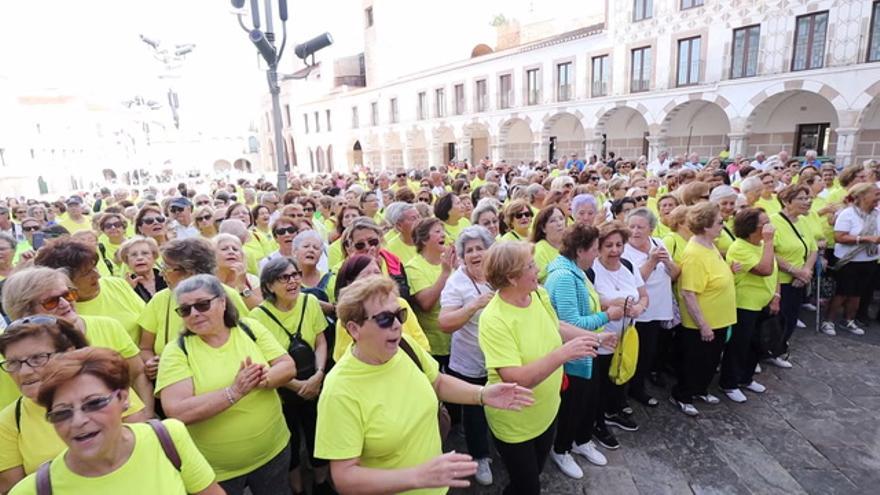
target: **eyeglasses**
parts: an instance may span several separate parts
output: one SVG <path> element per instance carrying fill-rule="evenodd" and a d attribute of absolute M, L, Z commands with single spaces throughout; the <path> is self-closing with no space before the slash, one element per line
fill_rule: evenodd
<path fill-rule="evenodd" d="M 42 308 L 47 311 L 51 311 L 55 309 L 59 306 L 61 300 L 63 299 L 70 303 L 74 303 L 78 298 L 78 291 L 75 289 L 69 289 L 61 294 L 47 298 L 40 302 Z"/>
<path fill-rule="evenodd" d="M 533 213 L 530 211 L 522 211 L 524 212 L 515 213 L 514 216 L 517 219 L 529 218 L 533 217 Z"/>
<path fill-rule="evenodd" d="M 192 304 L 182 305 L 174 310 L 179 316 L 183 317 L 187 317 L 191 314 L 193 309 L 197 310 L 199 313 L 203 313 L 209 310 L 211 306 L 213 301 L 220 296 L 214 296 L 214 297 L 196 302 Z"/>
<path fill-rule="evenodd" d="M 172 213 L 179 213 L 184 211 L 186 209 L 185 208 L 177 206 L 171 206 L 168 210 Z"/>
<path fill-rule="evenodd" d="M 353 246 L 357 251 L 362 251 L 366 249 L 368 244 L 371 247 L 375 247 L 380 244 L 380 240 L 376 238 L 372 238 L 365 242 L 361 241 L 354 243 Z"/>
<path fill-rule="evenodd" d="M 646 200 L 650 197 L 647 195 L 641 195 L 639 196 L 635 196 L 633 199 L 638 202 L 643 201 L 648 201 Z"/>
<path fill-rule="evenodd" d="M 211 204 L 211 201 L 209 200 L 204 200 L 200 201 L 197 201 L 196 204 L 198 206 L 207 206 Z"/>
<path fill-rule="evenodd" d="M 23 364 L 27 364 L 32 369 L 36 369 L 44 366 L 55 353 L 39 353 L 30 356 L 24 359 L 18 360 L 11 359 L 0 362 L 0 368 L 10 373 L 15 373 L 19 372 Z"/>
<path fill-rule="evenodd" d="M 186 271 L 184 268 L 169 266 L 166 264 L 159 264 L 158 268 L 160 272 L 165 273 L 171 273 L 176 272 L 185 273 Z"/>
<path fill-rule="evenodd" d="M 34 232 L 39 231 L 41 227 L 38 225 L 36 226 L 26 226 L 22 227 L 22 230 L 26 232 Z"/>
<path fill-rule="evenodd" d="M 479 223 L 481 226 L 492 225 L 497 225 L 500 223 L 498 219 L 494 218 L 495 219 L 491 219 L 483 221 Z"/>
<path fill-rule="evenodd" d="M 103 229 L 105 230 L 122 228 L 123 224 L 118 222 L 108 223 L 110 222 L 103 224 Z"/>
<path fill-rule="evenodd" d="M 109 395 L 101 397 L 96 397 L 83 402 L 78 408 L 85 414 L 99 411 L 108 406 L 113 400 L 119 396 L 119 391 L 114 391 Z M 70 420 L 74 417 L 75 408 L 71 407 L 46 412 L 46 420 L 51 423 L 55 424 Z"/>
<path fill-rule="evenodd" d="M 297 228 L 293 226 L 290 226 L 286 227 L 280 227 L 273 230 L 274 236 L 278 236 L 286 234 L 296 234 L 297 232 Z"/>
<path fill-rule="evenodd" d="M 145 217 L 141 219 L 141 224 L 151 225 L 155 223 L 162 224 L 164 224 L 166 220 L 167 219 L 163 216 L 158 216 L 154 217 Z"/>
<path fill-rule="evenodd" d="M 594 182 L 598 182 L 602 179 L 598 176 L 591 176 L 590 178 L 589 176 L 589 181 Z"/>
<path fill-rule="evenodd" d="M 315 209 L 311 207 L 306 207 L 302 209 L 304 212 L 309 213 L 311 214 L 315 212 Z"/>
<path fill-rule="evenodd" d="M 212 216 L 210 215 L 206 215 L 204 216 L 194 218 L 196 219 L 196 221 L 202 222 L 211 220 Z"/>
<path fill-rule="evenodd" d="M 408 310 L 405 308 L 400 308 L 396 311 L 384 311 L 366 319 L 375 321 L 378 326 L 383 329 L 388 329 L 392 327 L 395 320 L 399 321 L 402 324 L 406 322 L 408 315 Z"/>
<path fill-rule="evenodd" d="M 396 175 L 397 178 L 401 178 L 406 177 L 406 174 L 404 173 L 400 173 Z"/>
<path fill-rule="evenodd" d="M 302 275 L 302 271 L 293 271 L 295 272 L 285 274 L 281 274 L 275 281 L 281 281 L 286 284 L 293 280 L 297 280 L 301 279 Z"/>

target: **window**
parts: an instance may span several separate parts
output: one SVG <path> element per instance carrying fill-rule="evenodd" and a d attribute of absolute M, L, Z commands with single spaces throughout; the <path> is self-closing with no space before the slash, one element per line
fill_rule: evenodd
<path fill-rule="evenodd" d="M 426 119 L 426 115 L 427 101 L 425 92 L 419 92 L 418 95 L 418 100 L 417 113 L 418 119 L 422 120 Z"/>
<path fill-rule="evenodd" d="M 376 102 L 371 102 L 371 125 L 374 126 L 378 125 L 379 120 L 378 109 L 378 103 Z"/>
<path fill-rule="evenodd" d="M 304 127 L 304 131 L 307 135 L 309 132 L 309 119 L 307 114 L 303 114 Z"/>
<path fill-rule="evenodd" d="M 465 111 L 465 105 L 464 84 L 458 84 L 454 86 L 454 109 L 456 115 L 462 115 Z"/>
<path fill-rule="evenodd" d="M 392 124 L 397 123 L 399 118 L 398 109 L 398 103 L 397 98 L 390 98 L 390 112 L 389 119 Z"/>
<path fill-rule="evenodd" d="M 704 4 L 704 0 L 681 0 L 681 8 L 682 10 L 705 5 Z"/>
<path fill-rule="evenodd" d="M 331 112 L 329 109 L 325 111 L 326 117 L 327 131 L 330 132 L 332 131 L 331 120 Z"/>
<path fill-rule="evenodd" d="M 700 76 L 700 53 L 701 37 L 694 37 L 681 40 L 678 43 L 678 58 L 677 85 L 682 86 L 698 84 Z"/>
<path fill-rule="evenodd" d="M 737 29 L 733 31 L 732 57 L 730 78 L 750 77 L 757 75 L 757 67 L 758 51 L 760 35 L 760 25 L 755 25 Z"/>
<path fill-rule="evenodd" d="M 286 123 L 289 128 L 291 125 L 290 105 L 285 104 L 285 111 Z"/>
<path fill-rule="evenodd" d="M 867 61 L 869 62 L 880 61 L 880 2 L 876 1 L 873 4 L 869 40 L 868 54 Z"/>
<path fill-rule="evenodd" d="M 316 111 L 314 112 L 315 132 L 321 132 L 320 127 L 319 117 L 319 113 L 320 112 Z"/>
<path fill-rule="evenodd" d="M 475 84 L 475 112 L 483 112 L 487 110 L 487 88 L 485 80 L 478 80 Z"/>
<path fill-rule="evenodd" d="M 820 68 L 824 66 L 824 58 L 828 13 L 827 11 L 797 17 L 796 26 L 792 71 Z"/>
<path fill-rule="evenodd" d="M 591 91 L 593 97 L 607 96 L 609 88 L 610 78 L 609 56 L 607 55 L 592 57 Z"/>
<path fill-rule="evenodd" d="M 512 97 L 511 93 L 512 91 L 512 76 L 509 74 L 499 76 L 499 100 L 498 105 L 499 109 L 503 109 L 510 108 Z"/>
<path fill-rule="evenodd" d="M 356 129 L 359 128 L 359 114 L 358 107 L 356 106 L 351 107 L 352 121 L 351 125 L 352 129 Z"/>
<path fill-rule="evenodd" d="M 527 101 L 527 105 L 535 105 L 540 103 L 540 69 L 535 68 L 526 71 Z"/>
<path fill-rule="evenodd" d="M 569 101 L 573 95 L 573 64 L 569 62 L 557 64 L 557 86 L 556 90 L 557 96 L 557 101 Z"/>
<path fill-rule="evenodd" d="M 631 77 L 630 92 L 637 92 L 646 91 L 650 89 L 651 69 L 651 47 L 643 47 L 632 50 L 631 65 Z"/>
<path fill-rule="evenodd" d="M 653 13 L 653 9 L 652 0 L 634 0 L 633 20 L 634 22 L 642 20 L 651 18 Z"/>
<path fill-rule="evenodd" d="M 365 24 L 367 28 L 371 27 L 374 23 L 373 14 L 373 7 L 371 6 L 372 7 L 368 7 L 364 10 L 365 18 Z"/>
<path fill-rule="evenodd" d="M 435 117 L 445 117 L 446 113 L 446 108 L 445 91 L 442 87 L 435 90 Z"/>

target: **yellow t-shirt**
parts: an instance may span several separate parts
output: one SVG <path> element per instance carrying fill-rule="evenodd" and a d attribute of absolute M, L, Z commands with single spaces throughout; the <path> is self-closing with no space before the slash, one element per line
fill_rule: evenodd
<path fill-rule="evenodd" d="M 442 331 L 439 326 L 440 301 L 439 297 L 434 306 L 427 312 L 415 306 L 415 313 L 422 328 L 427 336 L 433 355 L 446 356 L 450 354 L 451 335 Z M 433 285 L 441 275 L 442 269 L 440 264 L 432 265 L 423 256 L 418 255 L 405 265 L 405 269 L 409 283 L 410 291 L 413 296 L 419 292 Z"/>
<path fill-rule="evenodd" d="M 170 287 L 156 293 L 145 307 L 137 321 L 142 330 L 155 335 L 153 348 L 156 355 L 161 355 L 167 342 L 175 339 L 184 328 L 183 319 L 174 311 L 179 307 Z M 250 312 L 238 292 L 224 284 L 224 290 L 237 309 L 240 315 L 246 315 Z"/>
<path fill-rule="evenodd" d="M 685 248 L 689 242 L 685 238 L 678 233 L 670 230 L 668 234 L 663 239 L 663 243 L 668 252 L 675 263 L 680 265 Z"/>
<path fill-rule="evenodd" d="M 0 413 L 0 471 L 4 471 L 21 465 L 27 475 L 33 472 L 44 462 L 52 459 L 67 447 L 57 434 L 53 425 L 45 419 L 46 409 L 27 398 L 22 397 L 20 405 L 20 418 L 17 425 L 15 415 L 16 403 L 9 404 Z M 123 418 L 144 410 L 144 406 L 133 390 L 129 388 L 129 407 L 123 414 Z"/>
<path fill-rule="evenodd" d="M 667 234 L 671 233 L 671 229 L 664 224 L 658 220 L 655 228 L 652 234 L 653 236 L 660 239 L 664 239 Z"/>
<path fill-rule="evenodd" d="M 513 230 L 510 230 L 501 237 L 500 241 L 528 241 L 528 237 L 522 237 Z"/>
<path fill-rule="evenodd" d="M 85 325 L 85 336 L 90 346 L 105 348 L 113 350 L 119 353 L 123 358 L 127 359 L 138 355 L 139 349 L 129 335 L 125 331 L 119 322 L 111 318 L 102 316 L 86 316 L 80 315 Z"/>
<path fill-rule="evenodd" d="M 328 250 L 328 266 L 333 267 L 340 265 L 344 260 L 344 255 L 341 238 L 334 241 L 329 245 Z"/>
<path fill-rule="evenodd" d="M 526 309 L 509 304 L 496 294 L 485 308 L 479 319 L 479 345 L 484 355 L 488 374 L 488 385 L 503 382 L 497 369 L 523 366 L 542 358 L 562 344 L 558 320 L 550 302 L 550 297 L 543 288 L 539 288 L 532 296 L 531 304 Z M 533 388 L 534 404 L 518 412 L 485 407 L 485 413 L 492 432 L 499 439 L 507 443 L 519 443 L 535 438 L 546 430 L 556 417 L 560 402 L 560 390 L 563 372 L 560 366 L 543 381 Z"/>
<path fill-rule="evenodd" d="M 318 417 L 316 431 L 315 456 L 322 459 L 339 460 L 358 458 L 360 466 L 376 469 L 397 469 L 414 467 L 440 455 L 442 447 L 437 422 L 438 399 L 432 385 L 440 372 L 437 362 L 404 334 L 403 338 L 409 342 L 420 362 L 422 369 L 401 349 L 388 361 L 380 365 L 370 365 L 361 361 L 348 351 L 326 378 L 318 403 Z M 402 492 L 413 495 L 439 495 L 448 492 L 446 487 Z"/>
<path fill-rule="evenodd" d="M 714 330 L 725 328 L 736 323 L 736 298 L 733 273 L 716 248 L 708 248 L 698 243 L 693 237 L 684 249 L 681 266 L 681 275 L 678 281 L 680 289 L 694 292 L 706 323 Z M 679 299 L 682 324 L 686 328 L 697 329 L 698 327 L 679 294 Z"/>
<path fill-rule="evenodd" d="M 104 238 L 99 240 L 98 256 L 99 254 L 98 268 L 101 273 L 102 277 L 117 276 L 121 276 L 128 269 L 124 262 L 117 263 L 115 259 L 116 254 L 122 244 L 114 244 L 107 239 L 106 236 L 101 236 Z M 101 245 L 104 249 L 103 255 L 101 251 Z M 110 268 L 112 266 L 112 272 Z"/>
<path fill-rule="evenodd" d="M 263 246 L 255 236 L 251 235 L 251 237 L 242 247 L 245 257 L 247 272 L 258 277 L 260 273 L 259 262 L 270 253 L 265 252 Z"/>
<path fill-rule="evenodd" d="M 250 230 L 252 235 L 261 246 L 264 256 L 264 257 L 278 250 L 279 248 L 277 243 L 270 232 L 264 232 L 255 228 Z"/>
<path fill-rule="evenodd" d="M 768 215 L 771 215 L 780 211 L 781 211 L 782 207 L 775 194 L 769 199 L 759 198 L 755 203 L 755 207 L 763 208 Z"/>
<path fill-rule="evenodd" d="M 769 304 L 775 292 L 778 275 L 778 268 L 774 257 L 773 264 L 773 273 L 768 276 L 757 275 L 750 272 L 753 268 L 759 264 L 763 254 L 763 240 L 760 245 L 755 245 L 743 239 L 736 239 L 727 251 L 726 260 L 729 265 L 736 261 L 742 265 L 741 270 L 734 275 L 737 307 L 752 311 L 759 311 Z"/>
<path fill-rule="evenodd" d="M 401 308 L 407 309 L 408 315 L 407 321 L 402 324 L 402 333 L 408 336 L 415 343 L 427 352 L 431 353 L 431 347 L 427 337 L 420 326 L 418 319 L 414 314 L 412 309 L 408 302 L 402 298 L 398 298 L 397 301 Z M 333 352 L 333 357 L 334 361 L 338 362 L 350 347 L 352 341 L 351 337 L 343 326 L 341 320 L 337 320 L 335 327 L 335 342 Z"/>
<path fill-rule="evenodd" d="M 323 314 L 319 302 L 316 297 L 308 294 L 300 294 L 291 310 L 283 312 L 272 303 L 267 301 L 252 309 L 249 314 L 250 318 L 258 321 L 270 331 L 282 348 L 286 349 L 290 348 L 290 336 L 296 333 L 299 327 L 302 339 L 314 350 L 316 337 L 327 328 L 327 321 Z M 263 308 L 271 313 L 284 327 L 283 329 L 265 312 Z M 307 300 L 304 314 L 303 311 L 303 303 Z M 304 315 L 300 326 L 300 314 Z"/>
<path fill-rule="evenodd" d="M 81 222 L 78 223 L 72 220 L 66 213 L 63 217 L 57 220 L 57 224 L 67 229 L 70 234 L 72 234 L 78 231 L 86 231 L 91 230 L 91 223 L 89 217 L 85 216 L 82 217 Z"/>
<path fill-rule="evenodd" d="M 106 495 L 124 493 L 128 495 L 180 494 L 195 493 L 205 489 L 215 481 L 214 473 L 204 456 L 198 450 L 181 422 L 173 419 L 163 420 L 182 461 L 180 472 L 169 461 L 154 431 L 148 424 L 127 424 L 122 426 L 131 430 L 135 437 L 134 448 L 128 460 L 113 472 L 99 477 L 86 477 L 73 473 L 65 464 L 66 449 L 55 457 L 50 468 L 50 476 L 53 494 L 73 494 Z M 14 487 L 10 493 L 16 495 L 36 495 L 36 474 L 31 474 Z"/>
<path fill-rule="evenodd" d="M 94 299 L 87 301 L 79 301 L 75 303 L 75 309 L 80 316 L 88 316 L 93 315 L 97 316 L 110 317 L 119 322 L 135 343 L 140 341 L 140 327 L 137 320 L 147 306 L 124 279 L 113 277 L 103 277 L 99 280 L 100 292 Z"/>
<path fill-rule="evenodd" d="M 774 249 L 776 256 L 781 258 L 796 268 L 802 268 L 811 252 L 816 250 L 816 243 L 808 224 L 809 220 L 803 215 L 793 222 L 795 231 L 781 212 L 770 216 L 770 220 L 776 230 L 774 238 Z M 779 270 L 779 284 L 790 284 L 793 279 L 792 275 Z"/>
<path fill-rule="evenodd" d="M 732 218 L 725 222 L 723 227 L 719 235 L 715 240 L 715 245 L 722 254 L 726 253 L 729 248 L 736 238 L 733 232 Z"/>
<path fill-rule="evenodd" d="M 401 263 L 405 264 L 417 256 L 417 248 L 413 245 L 406 244 L 398 233 L 395 234 L 386 239 L 386 249 L 395 255 L 400 259 Z M 396 231 L 389 231 L 390 234 Z"/>
<path fill-rule="evenodd" d="M 229 408 L 212 417 L 186 426 L 193 440 L 217 474 L 218 481 L 224 481 L 245 474 L 266 464 L 288 445 L 290 434 L 281 411 L 280 397 L 275 390 L 254 389 Z M 239 327 L 232 327 L 228 340 L 218 348 L 211 347 L 197 336 L 185 337 L 187 356 L 177 343 L 166 346 L 163 352 L 156 385 L 157 394 L 166 387 L 191 378 L 194 394 L 198 395 L 222 389 L 234 383 L 241 362 L 249 357 L 255 363 L 266 364 L 286 353 L 269 331 L 257 321 L 245 317 L 245 321 L 256 338 L 256 343 Z"/>
<path fill-rule="evenodd" d="M 462 230 L 470 226 L 470 221 L 464 218 L 461 218 L 456 225 L 452 225 L 446 222 L 443 222 L 444 229 L 446 234 L 446 238 L 445 241 L 446 245 L 453 245 L 455 241 L 458 237 Z"/>
<path fill-rule="evenodd" d="M 544 239 L 536 243 L 534 249 L 534 260 L 539 270 L 538 277 L 539 282 L 543 283 L 546 279 L 547 275 L 547 266 L 555 259 L 559 256 L 559 251 Z"/>

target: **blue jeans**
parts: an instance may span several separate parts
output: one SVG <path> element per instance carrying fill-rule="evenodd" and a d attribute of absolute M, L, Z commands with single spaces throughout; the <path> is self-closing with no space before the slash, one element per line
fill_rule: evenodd
<path fill-rule="evenodd" d="M 252 495 L 291 495 L 289 476 L 290 455 L 290 448 L 288 444 L 281 452 L 264 465 L 248 473 L 219 483 L 228 495 L 245 495 L 245 488 L 249 488 Z"/>

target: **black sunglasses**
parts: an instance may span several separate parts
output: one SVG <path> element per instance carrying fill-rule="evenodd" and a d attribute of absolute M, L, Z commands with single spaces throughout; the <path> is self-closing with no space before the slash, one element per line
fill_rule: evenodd
<path fill-rule="evenodd" d="M 196 202 L 196 205 L 199 206 L 206 206 L 211 204 L 211 201 L 209 200 L 202 200 L 204 201 L 200 201 Z"/>
<path fill-rule="evenodd" d="M 297 228 L 293 226 L 290 226 L 286 227 L 280 227 L 273 230 L 274 236 L 278 236 L 286 234 L 296 234 L 297 232 Z"/>
<path fill-rule="evenodd" d="M 514 214 L 514 217 L 517 219 L 529 218 L 533 217 L 533 213 L 530 211 L 525 211 Z"/>
<path fill-rule="evenodd" d="M 41 227 L 39 226 L 26 226 L 22 227 L 22 230 L 26 232 L 34 232 L 39 231 Z"/>
<path fill-rule="evenodd" d="M 196 217 L 196 221 L 202 222 L 205 221 L 211 220 L 212 216 L 210 215 L 204 215 L 206 216 Z"/>
<path fill-rule="evenodd" d="M 283 274 L 279 275 L 276 281 L 281 281 L 288 284 L 291 280 L 296 280 L 301 279 L 302 275 L 302 271 L 295 271 L 291 273 Z"/>
<path fill-rule="evenodd" d="M 186 209 L 185 208 L 178 206 L 171 206 L 168 210 L 172 213 L 179 213 L 184 211 Z"/>
<path fill-rule="evenodd" d="M 79 408 L 85 414 L 98 411 L 106 407 L 119 395 L 119 391 L 113 391 L 109 396 L 98 397 L 88 400 L 82 403 Z M 54 424 L 70 420 L 74 415 L 75 408 L 65 408 L 52 411 L 47 411 L 46 416 L 47 421 Z"/>
<path fill-rule="evenodd" d="M 193 309 L 195 309 L 201 313 L 203 313 L 209 310 L 211 306 L 213 301 L 220 296 L 214 296 L 214 297 L 196 302 L 192 304 L 186 305 L 182 305 L 174 310 L 179 316 L 184 317 L 189 317 Z"/>
<path fill-rule="evenodd" d="M 380 244 L 380 240 L 376 238 L 372 238 L 365 242 L 361 241 L 353 244 L 353 246 L 356 250 L 361 251 L 367 248 L 367 243 L 371 247 L 375 247 Z"/>
<path fill-rule="evenodd" d="M 378 326 L 383 329 L 388 329 L 392 327 L 395 320 L 399 321 L 401 324 L 405 323 L 408 317 L 408 310 L 405 308 L 400 308 L 396 311 L 387 311 L 381 312 L 366 319 L 375 321 Z"/>
<path fill-rule="evenodd" d="M 141 219 L 141 224 L 151 225 L 154 223 L 164 224 L 166 220 L 167 219 L 163 216 L 158 216 L 154 217 L 145 217 Z"/>
<path fill-rule="evenodd" d="M 646 200 L 650 197 L 647 195 L 641 195 L 639 196 L 635 196 L 633 199 L 638 202 L 639 201 L 648 201 Z"/>
<path fill-rule="evenodd" d="M 602 179 L 598 176 L 590 176 L 589 179 L 589 181 L 596 182 L 598 182 Z"/>
<path fill-rule="evenodd" d="M 124 224 L 117 222 L 109 223 L 111 222 L 109 222 L 104 224 L 102 228 L 106 230 L 107 229 L 122 228 Z"/>

